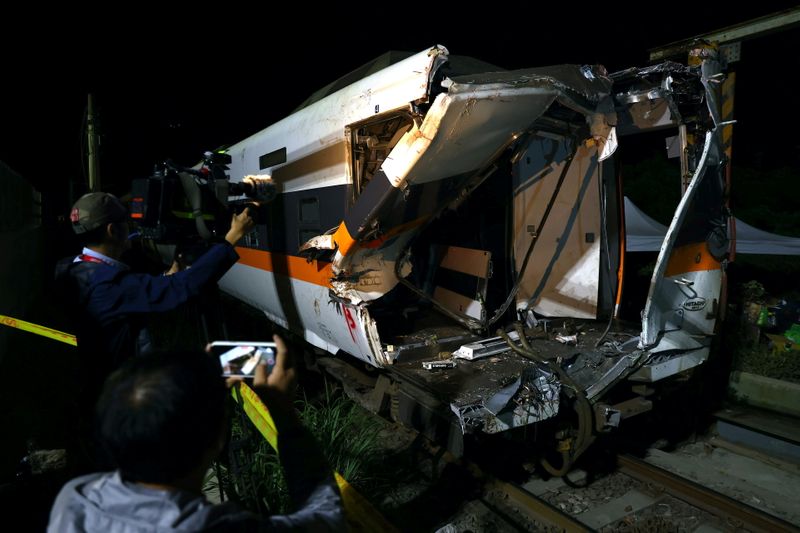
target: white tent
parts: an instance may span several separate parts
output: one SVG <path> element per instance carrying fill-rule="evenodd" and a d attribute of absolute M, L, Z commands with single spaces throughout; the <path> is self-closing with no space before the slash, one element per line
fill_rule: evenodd
<path fill-rule="evenodd" d="M 800 238 L 789 237 L 771 233 L 758 229 L 736 218 L 735 222 L 736 232 L 736 253 L 748 254 L 800 255 Z M 629 198 L 625 196 L 626 251 L 632 252 L 651 251 L 659 251 L 668 227 L 651 218 L 638 208 Z"/>
<path fill-rule="evenodd" d="M 624 199 L 626 242 L 626 251 L 631 252 L 654 251 L 659 251 L 667 230 L 667 226 L 661 224 L 650 217 L 642 211 L 625 195 Z"/>
<path fill-rule="evenodd" d="M 736 218 L 736 252 L 744 254 L 763 254 L 786 255 L 800 255 L 800 238 L 796 238 L 770 233 L 756 228 L 746 223 L 740 219 Z"/>

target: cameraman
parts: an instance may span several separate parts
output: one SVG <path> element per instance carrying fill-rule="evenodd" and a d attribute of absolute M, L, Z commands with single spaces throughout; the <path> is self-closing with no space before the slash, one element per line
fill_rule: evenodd
<path fill-rule="evenodd" d="M 218 280 L 239 258 L 232 246 L 254 227 L 255 222 L 247 210 L 234 216 L 224 242 L 215 244 L 188 269 L 169 276 L 156 276 L 133 272 L 119 259 L 131 245 L 128 235 L 127 212 L 122 203 L 113 195 L 106 193 L 90 193 L 81 197 L 73 206 L 70 217 L 73 229 L 84 246 L 82 253 L 76 257 L 63 260 L 57 265 L 56 276 L 66 291 L 68 309 L 77 314 L 76 332 L 80 350 L 102 354 L 110 371 L 128 357 L 149 351 L 149 336 L 145 328 L 147 314 L 173 310 Z"/>
<path fill-rule="evenodd" d="M 56 268 L 56 278 L 62 304 L 77 338 L 82 367 L 80 379 L 82 387 L 81 410 L 89 413 L 105 377 L 125 360 L 150 350 L 150 337 L 145 325 L 150 314 L 174 310 L 216 282 L 239 258 L 232 246 L 256 225 L 247 210 L 234 216 L 224 242 L 214 244 L 188 269 L 166 276 L 132 272 L 119 258 L 130 246 L 126 208 L 114 195 L 98 192 L 84 195 L 74 204 L 70 216 L 73 229 L 84 246 L 81 255 L 61 260 Z"/>

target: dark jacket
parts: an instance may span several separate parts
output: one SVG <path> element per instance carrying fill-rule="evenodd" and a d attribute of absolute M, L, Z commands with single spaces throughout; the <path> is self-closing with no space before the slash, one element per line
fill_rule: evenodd
<path fill-rule="evenodd" d="M 167 276 L 136 273 L 124 267 L 89 261 L 74 262 L 74 258 L 62 260 L 56 267 L 57 296 L 64 311 L 66 331 L 76 334 L 78 345 L 78 366 L 68 378 L 79 392 L 70 402 L 74 402 L 75 430 L 68 438 L 67 448 L 72 449 L 71 455 L 77 472 L 88 472 L 107 465 L 96 451 L 92 450 L 93 410 L 105 379 L 128 358 L 148 350 L 149 335 L 146 326 L 152 314 L 175 309 L 200 293 L 219 279 L 238 259 L 238 255 L 229 243 L 213 244 L 189 269 Z"/>
<path fill-rule="evenodd" d="M 214 245 L 188 269 L 169 276 L 143 274 L 103 263 L 84 261 L 74 262 L 74 258 L 63 260 L 56 266 L 56 279 L 61 291 L 62 304 L 70 315 L 80 350 L 91 358 L 100 358 L 93 363 L 113 369 L 130 356 L 146 351 L 147 337 L 145 327 L 150 314 L 173 310 L 200 293 L 202 289 L 217 281 L 239 258 L 232 245 L 220 243 Z"/>

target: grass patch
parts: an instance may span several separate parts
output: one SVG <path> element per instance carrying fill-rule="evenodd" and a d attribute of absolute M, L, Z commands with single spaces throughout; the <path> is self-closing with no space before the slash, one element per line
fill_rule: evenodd
<path fill-rule="evenodd" d="M 379 421 L 352 401 L 333 389 L 326 381 L 323 394 L 318 402 L 305 402 L 300 413 L 301 420 L 312 432 L 320 443 L 332 467 L 337 471 L 350 483 L 362 489 L 371 488 L 380 480 L 378 474 L 383 458 L 378 441 L 378 434 L 381 428 Z"/>
<path fill-rule="evenodd" d="M 797 302 L 797 291 L 779 292 L 781 298 L 774 297 L 772 291 L 759 280 L 770 278 L 763 274 L 763 269 L 760 276 L 755 276 L 744 282 L 740 280 L 732 284 L 730 310 L 723 325 L 721 338 L 723 343 L 724 351 L 731 355 L 731 369 L 755 374 L 774 379 L 800 383 L 800 351 L 786 349 L 785 342 L 780 342 L 787 325 L 793 323 L 791 319 L 797 313 L 792 302 Z M 765 319 L 768 308 L 779 326 L 760 323 Z M 796 277 L 790 271 L 780 277 L 787 278 L 789 285 Z M 776 307 L 781 299 L 786 299 L 785 308 Z"/>
<path fill-rule="evenodd" d="M 387 490 L 393 482 L 393 474 L 385 467 L 386 455 L 378 440 L 378 435 L 383 426 L 375 417 L 326 383 L 320 396 L 312 400 L 305 398 L 303 402 L 298 402 L 300 417 L 304 425 L 309 428 L 321 446 L 332 468 L 339 473 L 362 494 L 379 495 Z M 210 476 L 204 487 L 204 491 L 215 490 L 221 482 L 226 495 L 237 494 L 234 499 L 250 510 L 264 514 L 284 514 L 292 510 L 284 477 L 277 454 L 252 425 L 238 406 L 235 406 L 229 454 L 229 464 L 219 467 L 221 480 L 215 480 L 215 476 Z"/>

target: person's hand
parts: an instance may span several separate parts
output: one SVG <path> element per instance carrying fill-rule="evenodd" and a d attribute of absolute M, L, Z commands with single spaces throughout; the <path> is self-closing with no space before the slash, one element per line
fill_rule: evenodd
<path fill-rule="evenodd" d="M 289 353 L 282 338 L 277 335 L 273 335 L 273 340 L 276 345 L 276 353 L 275 364 L 269 374 L 265 363 L 260 363 L 256 368 L 253 384 L 253 388 L 257 390 L 268 391 L 276 391 L 285 395 L 289 398 L 293 397 L 296 386 L 296 376 Z"/>
<path fill-rule="evenodd" d="M 251 215 L 250 208 L 246 208 L 241 213 L 233 215 L 230 229 L 226 235 L 225 239 L 231 244 L 234 245 L 245 235 L 251 231 L 255 226 L 255 220 Z"/>
<path fill-rule="evenodd" d="M 183 261 L 183 255 L 179 253 L 174 260 L 169 270 L 165 271 L 164 274 L 165 276 L 169 276 L 178 272 L 185 270 L 189 268 Z"/>

